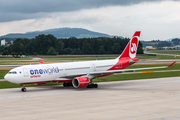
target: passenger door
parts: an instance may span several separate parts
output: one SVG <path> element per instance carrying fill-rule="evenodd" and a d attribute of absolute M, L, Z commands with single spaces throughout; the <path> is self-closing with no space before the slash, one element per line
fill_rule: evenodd
<path fill-rule="evenodd" d="M 24 77 L 28 77 L 29 76 L 28 69 L 27 68 L 23 68 L 23 71 Z"/>

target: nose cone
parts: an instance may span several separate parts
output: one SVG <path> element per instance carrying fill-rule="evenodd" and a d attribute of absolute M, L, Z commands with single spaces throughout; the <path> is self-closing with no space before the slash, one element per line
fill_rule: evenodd
<path fill-rule="evenodd" d="M 10 75 L 12 74 L 6 74 L 4 77 L 4 79 L 10 82 L 14 83 L 14 81 L 13 78 L 15 78 Z"/>
<path fill-rule="evenodd" d="M 8 81 L 9 77 L 9 75 L 7 73 L 4 77 L 4 79 Z"/>

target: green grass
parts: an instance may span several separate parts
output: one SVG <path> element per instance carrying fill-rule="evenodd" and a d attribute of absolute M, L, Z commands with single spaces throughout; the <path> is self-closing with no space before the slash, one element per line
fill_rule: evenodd
<path fill-rule="evenodd" d="M 0 60 L 32 60 L 32 58 L 0 58 Z"/>
<path fill-rule="evenodd" d="M 141 59 L 139 60 L 148 59 L 157 59 L 157 57 L 155 56 L 137 56 L 135 57 Z"/>
<path fill-rule="evenodd" d="M 63 61 L 70 60 L 68 61 L 79 60 L 101 60 L 110 59 L 114 59 L 118 57 L 66 57 L 68 58 L 64 57 L 56 57 L 54 58 L 41 58 L 45 61 Z"/>
<path fill-rule="evenodd" d="M 161 59 L 159 60 L 164 59 L 174 59 L 174 56 L 161 55 L 157 55 L 155 56 L 137 56 L 137 58 L 141 59 L 139 60 L 148 59 L 158 60 Z M 176 57 L 176 59 L 180 59 L 180 57 Z"/>
<path fill-rule="evenodd" d="M 17 63 L 21 63 L 24 64 L 22 63 L 26 64 L 24 63 L 35 62 L 41 62 L 39 61 L 0 61 L 0 64 L 4 64 L 4 63 L 8 64 Z"/>
<path fill-rule="evenodd" d="M 0 79 L 4 79 L 4 76 L 9 72 L 6 70 L 2 70 L 4 71 L 0 71 Z"/>
<path fill-rule="evenodd" d="M 155 50 L 151 51 L 147 51 L 151 53 L 156 53 L 169 54 L 176 54 L 180 55 L 180 50 Z"/>
<path fill-rule="evenodd" d="M 99 78 L 94 79 L 93 82 L 103 82 L 118 81 L 133 80 L 142 79 L 157 78 L 171 77 L 175 77 L 180 76 L 180 72 L 178 71 L 174 71 L 176 72 L 167 72 L 157 73 L 153 73 L 141 74 L 143 73 L 135 74 L 118 74 L 105 77 Z M 7 81 L 0 81 L 0 89 L 11 88 L 19 88 L 22 87 L 18 84 L 11 83 Z M 53 85 L 59 85 L 63 83 L 47 83 L 46 86 Z M 35 85 L 26 85 L 26 87 L 33 87 L 37 85 Z M 40 85 L 43 86 L 45 85 Z"/>
<path fill-rule="evenodd" d="M 161 55 L 157 55 L 158 59 L 175 59 L 173 58 L 178 59 L 180 59 L 180 57 L 176 57 L 176 58 L 173 56 Z"/>
<path fill-rule="evenodd" d="M 11 88 L 19 88 L 22 87 L 18 84 L 11 83 L 7 81 L 0 81 L 0 89 Z M 47 86 L 56 85 L 60 85 L 63 83 L 48 83 L 46 84 L 38 85 L 39 86 Z M 29 84 L 31 85 L 26 85 L 26 87 L 33 87 L 38 86 L 33 84 Z"/>
<path fill-rule="evenodd" d="M 20 62 L 21 64 L 26 64 L 26 63 L 34 62 L 34 61 L 25 61 L 25 60 L 32 60 L 32 58 L 0 58 L 0 65 L 10 65 L 10 64 L 19 64 Z M 35 61 L 36 62 L 36 61 Z M 38 62 L 38 61 L 37 62 Z"/>
<path fill-rule="evenodd" d="M 76 60 L 74 61 L 81 60 L 99 60 L 114 59 L 118 57 L 71 57 L 63 58 L 57 57 L 55 58 L 42 58 L 43 60 L 47 62 L 52 61 L 52 62 L 55 61 L 73 61 Z M 154 60 L 159 59 L 172 59 L 175 57 L 171 56 L 162 55 L 150 56 L 142 56 L 138 55 L 137 58 L 141 59 L 139 60 L 148 59 L 156 59 Z M 175 58 L 178 59 L 180 59 L 180 57 Z"/>

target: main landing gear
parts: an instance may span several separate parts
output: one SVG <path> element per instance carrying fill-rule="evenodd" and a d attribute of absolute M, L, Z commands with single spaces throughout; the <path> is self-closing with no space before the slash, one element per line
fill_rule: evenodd
<path fill-rule="evenodd" d="M 66 82 L 68 83 L 64 82 L 63 85 L 65 87 L 69 87 L 73 86 L 71 82 Z"/>
<path fill-rule="evenodd" d="M 25 84 L 21 84 L 22 88 L 21 89 L 22 92 L 26 92 L 28 90 L 25 88 Z"/>
<path fill-rule="evenodd" d="M 92 79 L 90 79 L 90 82 L 88 86 L 85 87 L 87 88 L 98 88 L 98 84 L 93 83 Z"/>
<path fill-rule="evenodd" d="M 89 84 L 88 86 L 85 87 L 88 88 L 98 88 L 98 84 L 97 84 L 91 83 L 93 84 Z"/>

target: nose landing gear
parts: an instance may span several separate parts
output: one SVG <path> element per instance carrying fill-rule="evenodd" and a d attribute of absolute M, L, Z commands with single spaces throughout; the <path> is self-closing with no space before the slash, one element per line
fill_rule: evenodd
<path fill-rule="evenodd" d="M 25 88 L 25 84 L 21 84 L 22 88 L 21 89 L 22 92 L 26 92 L 28 90 Z"/>
<path fill-rule="evenodd" d="M 22 92 L 26 92 L 28 90 L 25 88 L 26 87 L 22 88 L 21 89 Z"/>

